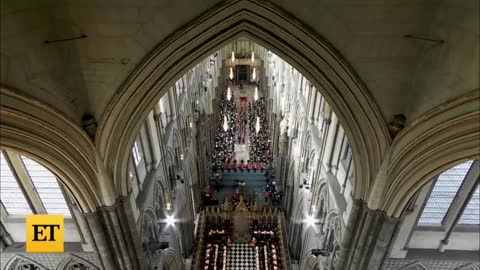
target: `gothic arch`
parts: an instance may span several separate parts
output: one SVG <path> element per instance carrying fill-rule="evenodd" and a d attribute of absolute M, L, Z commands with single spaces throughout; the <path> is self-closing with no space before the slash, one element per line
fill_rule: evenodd
<path fill-rule="evenodd" d="M 9 270 L 23 270 L 29 268 L 30 265 L 36 266 L 38 270 L 48 270 L 48 268 L 47 268 L 41 264 L 27 257 L 18 254 L 16 255 L 10 259 L 10 261 L 6 264 L 4 269 Z"/>
<path fill-rule="evenodd" d="M 82 212 L 92 212 L 97 206 L 105 205 L 112 196 L 109 191 L 107 178 L 103 184 L 97 181 L 96 155 L 93 143 L 86 133 L 71 119 L 47 104 L 36 99 L 4 86 L 0 86 L 0 115 L 1 147 L 11 149 L 23 155 L 28 156 L 45 166 L 57 176 L 72 194 L 77 202 Z M 100 194 L 105 190 L 106 194 Z"/>
<path fill-rule="evenodd" d="M 373 99 L 364 85 L 351 68 L 335 50 L 319 36 L 308 29 L 300 22 L 268 1 L 250 0 L 235 0 L 226 2 L 211 9 L 166 39 L 146 57 L 137 69 L 123 84 L 108 106 L 100 122 L 95 141 L 107 168 L 113 175 L 116 190 L 121 194 L 128 194 L 128 182 L 127 173 L 119 168 L 126 168 L 131 147 L 142 122 L 158 100 L 177 79 L 197 62 L 224 44 L 240 36 L 246 36 L 285 59 L 309 79 L 327 100 L 339 118 L 347 135 L 351 140 L 352 153 L 355 161 L 356 176 L 353 186 L 353 194 L 355 198 L 367 198 L 374 173 L 379 167 L 391 139 L 382 115 Z"/>
<path fill-rule="evenodd" d="M 149 246 L 151 242 L 158 240 L 158 236 L 159 232 L 157 230 L 158 226 L 156 225 L 158 220 L 154 210 L 150 207 L 143 209 L 141 216 L 140 233 L 141 241 L 145 258 L 147 261 L 147 263 L 151 263 L 153 255 L 150 250 Z"/>
<path fill-rule="evenodd" d="M 419 262 L 413 262 L 399 269 L 400 270 L 429 270 L 426 266 Z"/>
<path fill-rule="evenodd" d="M 455 270 L 478 270 L 480 269 L 480 265 L 477 265 L 473 263 L 469 263 L 469 264 L 462 266 L 459 267 L 454 269 Z"/>
<path fill-rule="evenodd" d="M 177 157 L 175 155 L 174 150 L 172 146 L 173 145 L 168 145 L 166 149 L 167 160 L 166 158 L 167 167 L 168 166 L 176 166 L 176 159 Z"/>
<path fill-rule="evenodd" d="M 182 261 L 181 255 L 174 249 L 170 248 L 163 251 L 163 269 L 174 270 L 182 270 L 184 269 L 184 265 Z"/>
<path fill-rule="evenodd" d="M 467 160 L 478 159 L 480 155 L 480 116 L 477 111 L 480 106 L 480 91 L 475 90 L 461 97 L 451 100 L 443 105 L 439 106 L 419 117 L 403 130 L 396 138 L 388 155 L 389 161 L 387 170 L 387 177 L 383 182 L 387 185 L 382 208 L 389 216 L 399 217 L 409 200 L 418 190 L 435 176 L 449 168 Z"/>
<path fill-rule="evenodd" d="M 311 254 L 311 250 L 310 250 L 306 252 L 305 256 L 303 256 L 301 264 L 301 270 L 318 270 L 319 268 L 319 258 L 314 256 Z"/>
<path fill-rule="evenodd" d="M 334 234 L 334 240 L 340 243 L 340 242 L 342 238 L 342 230 L 343 230 L 342 226 L 342 222 L 340 217 L 338 214 L 337 210 L 330 210 L 327 215 L 326 220 L 326 227 L 328 231 L 329 231 L 333 230 Z"/>
<path fill-rule="evenodd" d="M 59 270 L 74 270 L 78 269 L 95 270 L 100 270 L 99 268 L 92 263 L 79 256 L 72 254 L 69 255 L 69 256 L 65 258 L 57 265 L 56 269 Z"/>

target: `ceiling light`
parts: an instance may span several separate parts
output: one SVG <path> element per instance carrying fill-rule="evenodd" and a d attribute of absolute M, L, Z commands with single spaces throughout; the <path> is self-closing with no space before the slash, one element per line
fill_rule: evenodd
<path fill-rule="evenodd" d="M 310 226 L 314 226 L 315 224 L 315 219 L 313 215 L 308 215 L 306 219 L 305 220 L 306 224 Z"/>
<path fill-rule="evenodd" d="M 233 74 L 234 76 L 233 72 L 233 68 L 232 67 L 230 68 L 229 77 L 232 81 L 233 79 Z"/>
<path fill-rule="evenodd" d="M 231 59 L 232 63 L 232 65 L 235 60 L 235 54 L 232 50 Z"/>
<path fill-rule="evenodd" d="M 256 69 L 254 66 L 252 74 L 252 79 L 255 80 L 256 80 Z"/>
<path fill-rule="evenodd" d="M 258 99 L 258 87 L 255 87 L 254 100 L 257 101 Z"/>
<path fill-rule="evenodd" d="M 251 62 L 254 63 L 255 60 L 254 53 L 252 50 Z"/>
<path fill-rule="evenodd" d="M 260 130 L 260 118 L 258 117 L 257 116 L 255 128 L 257 134 Z"/>
<path fill-rule="evenodd" d="M 175 219 L 173 215 L 167 215 L 166 220 L 167 225 L 169 226 L 173 226 L 175 222 Z"/>

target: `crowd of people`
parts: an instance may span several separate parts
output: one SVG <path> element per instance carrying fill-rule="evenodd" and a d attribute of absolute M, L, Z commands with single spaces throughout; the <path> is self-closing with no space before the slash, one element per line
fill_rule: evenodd
<path fill-rule="evenodd" d="M 220 166 L 222 162 L 225 162 L 232 159 L 235 149 L 237 109 L 235 101 L 235 97 L 233 93 L 230 100 L 227 99 L 226 93 L 224 93 L 219 103 L 219 107 L 217 111 L 217 115 L 219 115 L 219 121 L 216 132 L 215 145 L 213 152 L 213 157 L 215 165 Z M 228 127 L 226 131 L 224 128 L 224 120 L 226 116 Z"/>
<path fill-rule="evenodd" d="M 281 258 L 282 258 L 279 238 L 278 223 L 276 216 L 258 219 L 253 219 L 250 228 L 252 238 L 250 242 L 255 249 L 256 265 L 256 269 L 261 270 L 266 270 L 270 269 L 275 270 L 283 269 L 283 265 L 281 262 Z"/>
<path fill-rule="evenodd" d="M 233 221 L 231 217 L 220 215 L 211 215 L 207 214 L 202 227 L 201 234 L 197 256 L 198 269 L 211 270 L 246 269 L 271 270 L 284 270 L 285 268 L 281 237 L 277 214 L 259 217 L 254 217 L 249 220 L 249 232 L 250 242 L 234 242 L 234 230 Z"/>
<path fill-rule="evenodd" d="M 261 98 L 256 101 L 249 102 L 249 121 L 250 147 L 249 152 L 251 161 L 257 163 L 261 163 L 270 164 L 272 158 L 272 154 L 270 148 L 270 142 L 268 127 L 267 114 L 266 109 L 265 102 L 264 98 Z M 260 128 L 257 133 L 256 127 L 257 121 L 257 116 L 259 119 Z"/>
<path fill-rule="evenodd" d="M 232 227 L 233 226 L 230 219 L 217 216 L 206 216 L 205 227 L 203 234 L 204 241 L 200 247 L 202 262 L 201 260 L 202 266 L 199 268 L 204 270 L 211 269 L 226 269 L 227 257 L 227 250 L 233 243 L 231 239 Z"/>

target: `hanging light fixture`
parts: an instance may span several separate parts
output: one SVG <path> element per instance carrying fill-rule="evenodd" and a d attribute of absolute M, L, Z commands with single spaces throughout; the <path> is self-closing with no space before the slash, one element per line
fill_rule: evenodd
<path fill-rule="evenodd" d="M 235 60 L 235 54 L 233 50 L 231 56 L 232 65 Z"/>
<path fill-rule="evenodd" d="M 254 53 L 252 50 L 251 62 L 254 63 L 255 60 Z"/>
<path fill-rule="evenodd" d="M 258 87 L 255 87 L 254 100 L 257 101 L 258 99 Z"/>
<path fill-rule="evenodd" d="M 229 77 L 232 81 L 233 79 L 233 74 L 234 76 L 233 72 L 233 69 L 234 68 L 230 67 Z"/>
<path fill-rule="evenodd" d="M 225 132 L 228 130 L 228 125 L 227 118 L 225 115 L 224 118 L 223 128 Z"/>
<path fill-rule="evenodd" d="M 252 74 L 252 79 L 255 80 L 256 80 L 256 69 L 254 66 Z"/>
<path fill-rule="evenodd" d="M 260 130 L 260 118 L 258 117 L 257 116 L 255 128 L 257 135 Z"/>
<path fill-rule="evenodd" d="M 232 96 L 231 93 L 230 87 L 228 87 L 227 90 L 227 100 L 229 100 L 230 101 Z"/>

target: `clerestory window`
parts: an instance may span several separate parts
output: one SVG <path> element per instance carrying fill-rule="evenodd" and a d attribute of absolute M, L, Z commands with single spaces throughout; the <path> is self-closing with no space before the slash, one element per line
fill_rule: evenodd
<path fill-rule="evenodd" d="M 436 181 L 418 222 L 419 225 L 440 225 L 443 220 L 466 176 L 473 162 L 472 159 L 449 169 L 439 175 Z M 467 222 L 472 216 L 468 213 L 472 212 L 470 210 L 474 210 L 475 206 L 471 206 L 465 215 L 464 222 Z"/>

